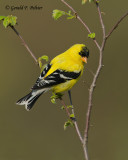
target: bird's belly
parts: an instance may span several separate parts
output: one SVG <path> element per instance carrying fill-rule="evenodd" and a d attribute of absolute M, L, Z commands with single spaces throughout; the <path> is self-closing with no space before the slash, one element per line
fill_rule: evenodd
<path fill-rule="evenodd" d="M 68 81 L 66 82 L 53 87 L 52 88 L 53 92 L 56 93 L 65 92 L 63 91 L 69 90 L 74 86 L 77 81 L 78 80 L 73 80 L 75 79 Z"/>

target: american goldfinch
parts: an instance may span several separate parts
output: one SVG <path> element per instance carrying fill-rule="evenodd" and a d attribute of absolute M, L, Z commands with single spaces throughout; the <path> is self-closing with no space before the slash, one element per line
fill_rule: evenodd
<path fill-rule="evenodd" d="M 55 57 L 44 69 L 37 80 L 35 84 L 32 88 L 32 91 L 27 95 L 19 100 L 18 100 L 16 104 L 21 105 L 25 105 L 26 110 L 30 110 L 33 106 L 38 98 L 44 93 L 50 90 L 56 94 L 59 93 L 63 92 L 72 88 L 82 75 L 84 67 L 84 63 L 87 63 L 87 59 L 89 56 L 89 51 L 85 45 L 83 44 L 76 44 L 63 53 Z"/>

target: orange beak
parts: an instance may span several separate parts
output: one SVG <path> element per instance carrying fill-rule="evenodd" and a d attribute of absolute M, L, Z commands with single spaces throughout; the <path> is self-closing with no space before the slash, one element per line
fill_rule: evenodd
<path fill-rule="evenodd" d="M 87 63 L 87 57 L 83 57 L 81 58 L 83 62 Z"/>

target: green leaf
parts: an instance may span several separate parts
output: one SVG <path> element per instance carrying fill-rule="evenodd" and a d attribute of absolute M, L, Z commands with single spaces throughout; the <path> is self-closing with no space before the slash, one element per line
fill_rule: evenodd
<path fill-rule="evenodd" d="M 71 19 L 75 18 L 75 16 L 71 14 L 71 10 L 67 11 L 69 12 L 65 12 L 65 15 L 69 16 L 67 18 L 67 19 Z"/>
<path fill-rule="evenodd" d="M 56 104 L 56 99 L 59 97 L 53 92 L 52 91 L 52 96 L 49 98 L 51 98 L 51 102 L 54 104 Z"/>
<path fill-rule="evenodd" d="M 72 19 L 76 17 L 74 16 L 71 16 L 67 17 L 67 19 Z"/>
<path fill-rule="evenodd" d="M 95 2 L 97 4 L 101 1 L 95 0 L 89 0 L 90 4 L 91 2 Z"/>
<path fill-rule="evenodd" d="M 55 9 L 57 10 L 53 10 L 53 14 L 52 15 L 55 20 L 59 19 L 61 16 L 66 15 L 68 16 L 67 19 L 72 19 L 76 17 L 70 13 L 72 12 L 70 11 L 66 12 L 59 10 Z"/>
<path fill-rule="evenodd" d="M 101 2 L 97 0 L 96 2 L 97 4 Z"/>
<path fill-rule="evenodd" d="M 51 101 L 53 104 L 56 104 L 56 99 L 54 98 L 52 98 Z"/>
<path fill-rule="evenodd" d="M 61 109 L 64 110 L 66 108 L 63 106 L 61 106 Z"/>
<path fill-rule="evenodd" d="M 42 60 L 45 60 L 47 62 L 49 59 L 49 57 L 45 55 L 42 56 L 38 58 L 38 63 L 41 70 L 41 74 L 44 68 L 45 68 L 47 64 L 42 65 L 44 64 L 42 64 Z"/>
<path fill-rule="evenodd" d="M 74 126 L 74 123 L 70 120 L 69 120 L 65 122 L 64 125 L 64 130 L 66 130 L 68 126 Z"/>
<path fill-rule="evenodd" d="M 10 15 L 6 17 L 5 17 L 3 21 L 3 24 L 5 28 L 9 25 L 14 26 L 16 23 L 17 17 Z"/>
<path fill-rule="evenodd" d="M 50 58 L 46 55 L 44 55 L 40 57 L 40 60 L 46 60 L 46 63 L 49 59 Z"/>
<path fill-rule="evenodd" d="M 54 11 L 53 9 L 53 14 L 52 15 L 55 20 L 59 19 L 61 16 L 65 15 L 65 12 L 60 10 L 55 9 Z"/>
<path fill-rule="evenodd" d="M 90 3 L 94 1 L 95 0 L 89 0 Z"/>
<path fill-rule="evenodd" d="M 0 20 L 2 20 L 7 17 L 3 16 L 0 16 Z"/>
<path fill-rule="evenodd" d="M 68 105 L 67 108 L 72 108 L 72 105 Z"/>
<path fill-rule="evenodd" d="M 42 68 L 42 63 L 39 59 L 38 62 L 40 69 Z"/>
<path fill-rule="evenodd" d="M 9 25 L 8 18 L 6 18 L 8 17 L 4 18 L 3 24 L 5 28 Z"/>
<path fill-rule="evenodd" d="M 70 11 L 69 9 L 68 14 L 71 15 L 71 10 Z"/>
<path fill-rule="evenodd" d="M 74 114 L 70 114 L 70 118 L 74 118 L 75 117 Z"/>
<path fill-rule="evenodd" d="M 42 72 L 47 65 L 48 64 L 44 64 L 43 66 L 42 64 L 41 70 L 41 74 Z"/>
<path fill-rule="evenodd" d="M 96 38 L 95 37 L 95 33 L 90 33 L 92 34 L 88 34 L 88 37 L 92 39 Z"/>
<path fill-rule="evenodd" d="M 56 103 L 56 99 L 62 99 L 60 98 L 64 95 L 61 93 L 56 93 L 56 95 L 53 91 L 52 94 L 51 98 L 50 96 L 51 100 L 51 101 L 54 105 Z"/>
<path fill-rule="evenodd" d="M 10 18 L 10 22 L 13 27 L 16 23 L 17 19 L 17 17 L 13 16 L 12 16 Z"/>
<path fill-rule="evenodd" d="M 84 5 L 87 1 L 88 0 L 82 0 L 82 5 Z"/>

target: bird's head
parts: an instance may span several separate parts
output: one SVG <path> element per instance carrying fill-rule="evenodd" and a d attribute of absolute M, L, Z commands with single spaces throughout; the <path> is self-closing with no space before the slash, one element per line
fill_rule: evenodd
<path fill-rule="evenodd" d="M 81 44 L 77 44 L 73 45 L 70 49 L 70 53 L 73 53 L 71 54 L 77 58 L 81 59 L 84 63 L 87 63 L 87 59 L 89 56 L 89 51 L 87 47 L 85 46 L 87 45 Z"/>

